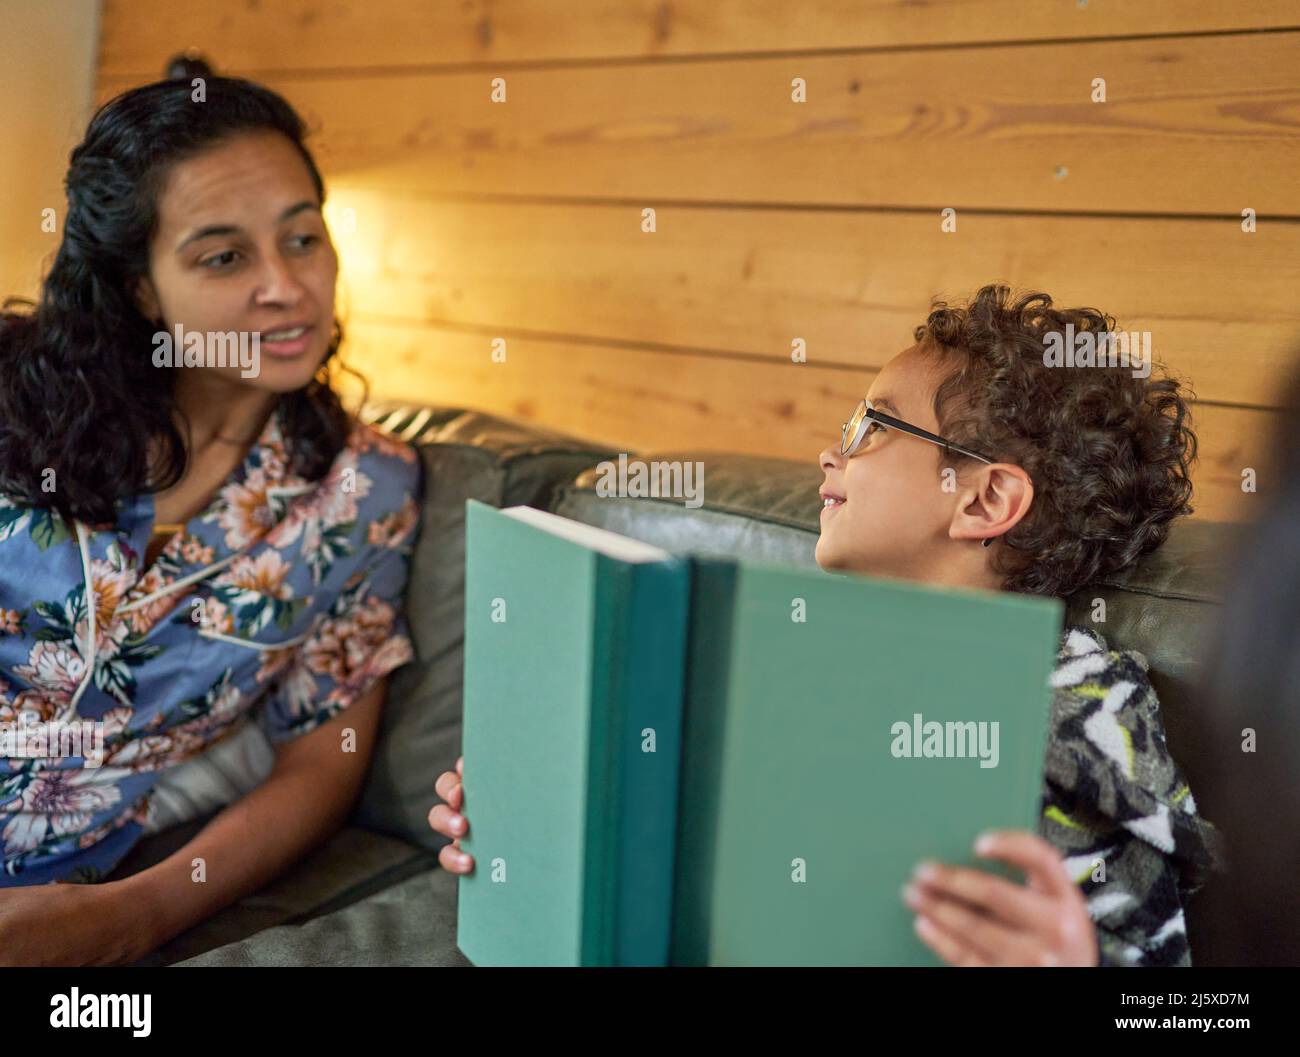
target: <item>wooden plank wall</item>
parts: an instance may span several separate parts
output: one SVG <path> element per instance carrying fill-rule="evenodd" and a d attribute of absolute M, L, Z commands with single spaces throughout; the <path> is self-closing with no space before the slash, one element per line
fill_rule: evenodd
<path fill-rule="evenodd" d="M 165 0 L 105 0 L 98 97 L 156 78 L 170 54 L 196 46 L 225 73 L 259 79 L 282 93 L 307 117 L 331 193 L 327 211 L 342 260 L 341 302 L 349 328 L 348 360 L 369 376 L 374 393 L 491 410 L 642 450 L 709 446 L 813 461 L 882 363 L 909 343 L 933 296 L 961 298 L 990 280 L 1048 291 L 1058 302 L 1101 307 L 1127 329 L 1150 330 L 1156 355 L 1193 383 L 1203 456 L 1197 474 L 1197 516 L 1223 520 L 1251 516 L 1256 497 L 1242 492 L 1242 469 L 1263 467 L 1284 380 L 1300 349 L 1300 78 L 1300 0 L 1224 4 L 1207 0 L 931 0 L 921 5 L 892 0 L 474 0 L 416 3 L 393 0 L 283 0 L 277 3 L 176 5 Z M 940 210 L 957 210 L 957 231 L 941 232 Z M 492 339 L 506 339 L 506 363 L 491 361 Z M 806 341 L 807 363 L 791 362 L 793 339 Z M 806 82 L 807 102 L 791 101 L 793 78 Z M 656 232 L 641 231 L 644 208 L 656 210 Z M 504 78 L 506 102 L 492 102 L 493 78 Z M 1241 230 L 1246 208 L 1257 211 L 1258 231 Z M 1091 101 L 1096 77 L 1105 78 L 1106 102 Z"/>

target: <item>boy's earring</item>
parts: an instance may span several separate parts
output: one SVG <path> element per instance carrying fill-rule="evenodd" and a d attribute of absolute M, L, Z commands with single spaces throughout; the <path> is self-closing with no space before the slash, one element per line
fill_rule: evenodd
<path fill-rule="evenodd" d="M 993 537 L 987 537 L 982 542 L 982 546 L 986 548 L 991 546 L 993 542 Z"/>

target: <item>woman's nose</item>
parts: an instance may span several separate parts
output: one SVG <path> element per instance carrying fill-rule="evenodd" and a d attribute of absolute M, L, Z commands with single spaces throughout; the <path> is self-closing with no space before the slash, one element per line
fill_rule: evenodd
<path fill-rule="evenodd" d="M 271 257 L 266 260 L 257 296 L 261 302 L 275 302 L 293 304 L 300 300 L 305 290 L 304 286 L 298 279 L 290 263 Z"/>
<path fill-rule="evenodd" d="M 838 446 L 832 445 L 824 449 L 819 456 L 819 464 L 822 469 L 840 469 L 843 463 L 843 458 L 839 452 Z"/>

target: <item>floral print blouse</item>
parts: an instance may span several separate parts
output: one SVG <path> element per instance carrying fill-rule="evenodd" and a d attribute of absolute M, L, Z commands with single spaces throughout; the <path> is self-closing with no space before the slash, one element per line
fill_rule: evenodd
<path fill-rule="evenodd" d="M 0 495 L 0 734 L 0 802 L 0 887 L 104 879 L 145 832 L 151 790 L 158 776 L 254 719 L 273 745 L 303 735 L 332 718 L 413 655 L 402 603 L 419 514 L 422 483 L 415 450 L 360 422 L 324 478 L 314 483 L 292 474 L 277 414 L 272 414 L 257 442 L 203 512 L 171 538 L 148 570 L 141 567 L 154 522 L 154 500 L 150 493 L 119 502 L 117 524 L 68 524 L 56 512 L 16 505 Z M 15 730 L 92 728 L 103 741 L 81 743 L 81 756 L 65 753 L 73 741 L 14 740 Z"/>

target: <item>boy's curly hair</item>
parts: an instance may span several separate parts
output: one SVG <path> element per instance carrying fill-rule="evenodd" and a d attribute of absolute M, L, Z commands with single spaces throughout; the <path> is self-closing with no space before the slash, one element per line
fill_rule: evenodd
<path fill-rule="evenodd" d="M 1026 517 L 1003 536 L 994 567 L 1007 591 L 1064 597 L 1128 566 L 1166 540 L 1171 521 L 1191 511 L 1190 467 L 1196 456 L 1197 442 L 1189 421 L 1190 391 L 1153 362 L 1150 377 L 1135 377 L 1131 366 L 1046 366 L 1047 335 L 1073 325 L 1075 334 L 1115 332 L 1115 319 L 1093 308 L 1058 309 L 1046 293 L 1015 294 L 1005 285 L 987 285 L 962 307 L 935 300 L 925 324 L 915 328 L 915 341 L 958 363 L 936 390 L 933 404 L 943 437 L 1024 469 L 1034 484 L 1034 501 Z M 964 458 L 944 451 L 943 463 L 955 464 Z"/>

